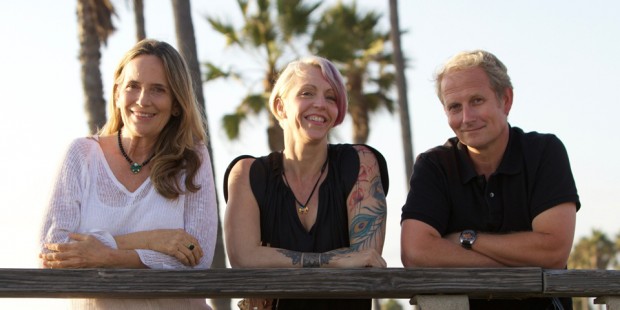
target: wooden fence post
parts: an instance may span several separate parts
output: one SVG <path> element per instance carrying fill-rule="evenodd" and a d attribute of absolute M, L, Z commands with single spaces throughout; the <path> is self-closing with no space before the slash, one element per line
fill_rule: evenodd
<path fill-rule="evenodd" d="M 620 297 L 618 296 L 603 296 L 594 299 L 594 303 L 597 304 L 606 304 L 606 309 L 609 310 L 620 310 Z"/>

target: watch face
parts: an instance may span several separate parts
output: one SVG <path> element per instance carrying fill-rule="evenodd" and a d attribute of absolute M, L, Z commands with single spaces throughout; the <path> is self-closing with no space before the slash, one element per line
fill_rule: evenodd
<path fill-rule="evenodd" d="M 464 240 L 471 241 L 475 239 L 475 233 L 473 231 L 469 230 L 464 230 L 462 234 L 462 237 Z"/>
<path fill-rule="evenodd" d="M 472 246 L 476 239 L 476 232 L 473 230 L 465 230 L 461 233 L 460 237 L 460 241 L 462 246 L 467 249 L 471 249 Z"/>

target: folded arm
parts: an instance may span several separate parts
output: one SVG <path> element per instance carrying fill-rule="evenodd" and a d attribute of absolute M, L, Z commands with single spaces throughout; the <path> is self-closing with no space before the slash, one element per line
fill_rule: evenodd
<path fill-rule="evenodd" d="M 112 236 L 109 232 L 101 231 L 85 234 L 76 234 L 80 220 L 80 199 L 85 176 L 85 171 L 67 165 L 78 161 L 70 159 L 73 153 L 69 152 L 58 177 L 41 235 L 41 262 L 43 267 L 58 268 L 186 268 L 195 266 L 199 268 L 208 268 L 212 261 L 217 229 L 217 209 L 215 201 L 215 193 L 209 157 L 205 147 L 203 151 L 203 163 L 195 178 L 202 187 L 195 193 L 189 192 L 179 198 L 184 199 L 184 229 L 161 229 L 140 231 L 124 235 Z M 188 248 L 189 244 L 195 245 L 193 251 Z"/>
<path fill-rule="evenodd" d="M 532 231 L 503 234 L 493 234 L 479 233 L 477 239 L 472 248 L 474 252 L 482 254 L 507 266 L 517 267 L 522 266 L 531 266 L 560 269 L 566 267 L 573 241 L 576 218 L 576 206 L 572 202 L 558 205 L 547 210 L 535 217 L 532 223 Z"/>
<path fill-rule="evenodd" d="M 494 234 L 479 232 L 471 250 L 463 248 L 460 244 L 459 238 L 460 232 L 450 234 L 442 238 L 437 231 L 429 225 L 417 220 L 405 220 L 402 224 L 401 247 L 401 259 L 405 267 L 509 267 L 532 266 L 546 268 L 565 268 L 573 241 L 575 225 L 576 212 L 574 203 L 564 203 L 544 211 L 533 220 L 533 230 L 528 232 L 519 232 L 500 234 Z"/>
<path fill-rule="evenodd" d="M 218 219 L 216 198 L 211 162 L 206 147 L 202 144 L 199 149 L 202 157 L 202 163 L 195 177 L 195 182 L 201 186 L 197 192 L 187 192 L 178 199 L 184 199 L 183 229 L 159 229 L 135 232 L 130 234 L 114 236 L 119 249 L 135 250 L 144 264 L 150 268 L 159 269 L 180 269 L 192 267 L 205 269 L 210 267 L 213 259 L 217 234 Z"/>
<path fill-rule="evenodd" d="M 357 179 L 347 199 L 350 247 L 338 249 L 323 253 L 304 253 L 282 250 L 281 252 L 295 260 L 299 259 L 303 267 L 329 267 L 333 268 L 362 267 L 386 267 L 387 265 L 381 255 L 385 236 L 387 210 L 385 193 L 381 181 L 380 169 L 374 153 L 364 146 L 356 145 L 355 148 L 359 156 L 360 166 Z"/>
<path fill-rule="evenodd" d="M 294 268 L 311 267 L 363 267 L 368 266 L 385 267 L 385 262 L 380 255 L 385 233 L 385 196 L 382 189 L 378 170 L 362 174 L 363 178 L 359 177 L 356 186 L 350 195 L 347 203 L 351 241 L 351 247 L 338 249 L 323 253 L 307 253 L 263 246 L 260 239 L 260 217 L 258 204 L 252 192 L 249 180 L 249 172 L 254 159 L 241 159 L 231 170 L 228 181 L 229 198 L 226 211 L 224 226 L 228 256 L 233 267 L 290 267 Z M 370 159 L 364 159 L 361 164 L 366 163 L 371 166 Z"/>

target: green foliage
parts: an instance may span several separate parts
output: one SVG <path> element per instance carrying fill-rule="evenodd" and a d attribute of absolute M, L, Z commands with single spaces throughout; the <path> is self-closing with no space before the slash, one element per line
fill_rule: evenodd
<path fill-rule="evenodd" d="M 233 73 L 229 71 L 224 71 L 211 62 L 205 62 L 204 66 L 206 70 L 205 77 L 205 81 L 210 81 L 221 78 L 227 78 L 235 75 Z"/>
<path fill-rule="evenodd" d="M 319 21 L 308 48 L 314 53 L 327 58 L 338 64 L 350 87 L 353 80 L 362 80 L 368 86 L 378 87 L 382 96 L 373 96 L 380 100 L 375 100 L 376 103 L 385 103 L 389 104 L 392 100 L 383 100 L 395 82 L 391 53 L 387 53 L 386 44 L 389 40 L 389 31 L 382 32 L 378 30 L 378 24 L 382 16 L 374 12 L 360 13 L 355 2 L 350 5 L 340 3 L 327 10 Z M 368 104 L 374 109 L 380 105 Z M 356 90 L 349 87 L 351 92 Z M 364 93 L 363 89 L 357 91 Z M 373 66 L 379 68 L 373 70 Z"/>
<path fill-rule="evenodd" d="M 266 96 L 258 94 L 250 94 L 244 98 L 234 113 L 223 115 L 222 124 L 227 136 L 231 141 L 239 138 L 241 124 L 249 114 L 259 114 L 266 106 L 267 99 Z"/>
<path fill-rule="evenodd" d="M 237 139 L 239 136 L 239 130 L 241 121 L 246 117 L 244 114 L 238 113 L 234 113 L 232 114 L 228 114 L 224 115 L 222 121 L 223 127 L 226 133 L 228 138 L 231 140 Z"/>
<path fill-rule="evenodd" d="M 568 264 L 570 269 L 607 269 L 617 266 L 617 259 L 616 259 L 618 248 L 616 245 L 620 241 L 617 236 L 616 242 L 611 241 L 604 232 L 593 228 L 591 237 L 582 237 L 574 246 L 570 256 Z"/>
<path fill-rule="evenodd" d="M 340 2 L 333 7 L 328 9 L 318 23 L 309 46 L 312 53 L 325 57 L 336 63 L 345 78 L 349 95 L 349 111 L 358 111 L 351 114 L 353 118 L 354 143 L 365 143 L 368 138 L 368 113 L 374 111 L 384 106 L 390 113 L 394 111 L 394 102 L 388 95 L 395 82 L 395 76 L 391 53 L 385 48 L 390 37 L 390 31 L 380 31 L 379 22 L 382 16 L 375 12 L 369 12 L 363 13 L 358 10 L 356 3 L 346 4 Z"/>
<path fill-rule="evenodd" d="M 403 308 L 401 304 L 397 301 L 393 299 L 389 299 L 383 303 L 382 302 L 381 309 L 382 310 L 403 310 Z"/>
<path fill-rule="evenodd" d="M 381 33 L 376 31 L 381 15 L 374 12 L 369 12 L 362 16 L 358 11 L 356 1 L 349 5 L 339 3 L 325 12 L 323 16 L 318 22 L 309 47 L 312 52 L 337 62 L 349 63 L 359 57 L 363 57 L 367 58 L 369 52 L 381 50 L 374 46 L 381 43 L 380 38 L 385 35 L 389 36 L 389 32 Z"/>
<path fill-rule="evenodd" d="M 263 89 L 257 92 L 250 91 L 236 109 L 235 113 L 224 116 L 222 123 L 229 138 L 233 139 L 239 136 L 239 123 L 245 119 L 247 113 L 257 114 L 265 110 L 267 100 L 265 94 L 269 94 L 273 86 L 275 73 L 279 71 L 276 65 L 284 53 L 289 49 L 293 50 L 293 40 L 299 36 L 306 34 L 311 23 L 310 15 L 319 7 L 319 3 L 307 5 L 301 0 L 279 1 L 275 4 L 268 0 L 255 0 L 255 10 L 250 11 L 249 0 L 236 0 L 243 17 L 243 24 L 237 27 L 230 23 L 226 23 L 212 17 L 207 17 L 207 22 L 219 33 L 227 37 L 227 46 L 240 48 L 253 56 L 259 55 L 259 63 L 265 70 L 262 83 Z M 225 70 L 212 63 L 206 63 L 206 80 L 211 81 L 215 79 L 235 77 L 244 82 L 248 82 L 249 78 L 241 72 L 235 72 L 231 70 Z M 256 85 L 254 81 L 249 81 L 251 85 Z"/>
<path fill-rule="evenodd" d="M 238 109 L 238 113 L 242 113 L 246 114 L 251 111 L 253 114 L 257 114 L 267 107 L 267 103 L 268 99 L 266 96 L 259 94 L 251 94 L 246 97 L 242 102 L 240 107 Z"/>
<path fill-rule="evenodd" d="M 618 265 L 618 252 L 620 249 L 620 233 L 616 235 L 615 241 L 610 240 L 605 233 L 597 229 L 592 229 L 592 235 L 580 238 L 578 242 L 574 245 L 568 261 L 568 268 L 573 269 L 617 269 Z M 588 298 L 573 297 L 574 309 L 589 309 Z"/>
<path fill-rule="evenodd" d="M 304 36 L 312 23 L 311 14 L 321 5 L 321 1 L 314 4 L 306 5 L 303 0 L 277 0 L 278 23 L 281 27 L 281 31 L 284 41 L 291 41 L 296 36 Z"/>
<path fill-rule="evenodd" d="M 207 16 L 208 23 L 218 32 L 227 38 L 227 45 L 238 47 L 254 56 L 259 55 L 261 66 L 266 69 L 262 83 L 263 87 L 262 91 L 251 93 L 238 106 L 234 114 L 226 116 L 224 121 L 229 137 L 236 137 L 239 133 L 239 126 L 234 123 L 245 119 L 239 115 L 246 113 L 258 114 L 266 109 L 267 97 L 271 90 L 275 81 L 275 73 L 280 71 L 276 64 L 282 63 L 283 55 L 300 54 L 307 54 L 307 52 L 296 53 L 300 45 L 294 42 L 310 41 L 307 47 L 311 53 L 330 59 L 338 66 L 346 80 L 351 98 L 356 98 L 364 102 L 350 101 L 350 105 L 360 104 L 364 110 L 374 111 L 383 106 L 390 112 L 394 112 L 394 102 L 388 95 L 395 82 L 395 78 L 391 56 L 386 47 L 390 35 L 389 31 L 380 31 L 378 26 L 383 15 L 372 11 L 364 13 L 359 11 L 356 2 L 349 4 L 338 3 L 322 12 L 322 17 L 317 20 L 311 18 L 321 5 L 321 1 L 309 2 L 302 0 L 255 0 L 253 10 L 249 9 L 250 0 L 237 0 L 243 19 L 243 24 L 238 27 Z M 241 80 L 247 82 L 242 72 L 236 73 L 231 70 L 224 70 L 211 63 L 205 63 L 207 81 L 219 78 L 237 77 Z"/>
<path fill-rule="evenodd" d="M 367 104 L 369 110 L 374 111 L 378 109 L 379 107 L 384 106 L 391 114 L 394 110 L 394 102 L 391 98 L 387 97 L 385 93 L 379 91 L 375 92 L 369 93 L 364 94 L 364 100 Z"/>
<path fill-rule="evenodd" d="M 226 45 L 228 46 L 238 44 L 240 44 L 240 41 L 235 30 L 232 25 L 223 22 L 218 19 L 210 17 L 207 17 L 207 20 L 214 30 L 226 37 Z"/>

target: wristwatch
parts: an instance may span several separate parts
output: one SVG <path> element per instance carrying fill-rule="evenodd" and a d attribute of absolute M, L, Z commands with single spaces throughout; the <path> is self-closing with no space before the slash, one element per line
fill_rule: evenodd
<path fill-rule="evenodd" d="M 460 237 L 460 242 L 463 248 L 467 249 L 471 249 L 475 241 L 476 241 L 477 235 L 476 231 L 472 230 L 465 230 L 461 232 Z"/>

